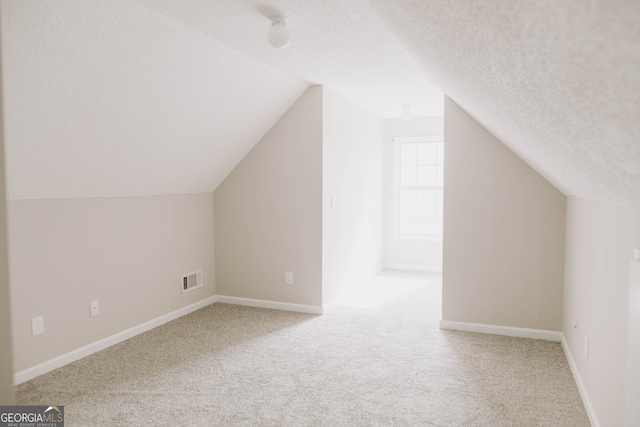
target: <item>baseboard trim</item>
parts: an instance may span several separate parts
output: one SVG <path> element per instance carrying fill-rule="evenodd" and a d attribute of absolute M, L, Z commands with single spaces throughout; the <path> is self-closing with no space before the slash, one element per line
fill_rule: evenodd
<path fill-rule="evenodd" d="M 265 300 L 228 296 L 224 296 L 218 295 L 216 298 L 216 302 L 230 304 L 254 307 L 296 312 L 321 315 L 323 312 L 323 307 L 321 306 L 305 305 L 301 304 L 287 303 Z"/>
<path fill-rule="evenodd" d="M 403 270 L 409 271 L 432 272 L 442 272 L 442 266 L 422 266 L 418 265 L 400 264 L 384 264 L 383 267 L 384 269 Z"/>
<path fill-rule="evenodd" d="M 31 367 L 21 371 L 14 373 L 14 384 L 17 385 L 25 382 L 87 356 L 133 337 L 188 314 L 213 303 L 217 300 L 216 296 L 211 296 L 200 301 L 163 315 L 100 340 Z"/>
<path fill-rule="evenodd" d="M 583 382 L 575 361 L 567 343 L 564 334 L 562 334 L 562 346 L 571 371 L 578 389 L 588 417 L 592 427 L 601 427 L 596 416 L 595 411 L 589 397 L 585 386 Z"/>
<path fill-rule="evenodd" d="M 558 342 L 562 342 L 562 333 L 554 331 L 524 328 L 502 326 L 452 321 L 444 320 L 440 320 L 440 328 L 442 329 L 491 334 L 524 338 L 539 339 Z"/>
<path fill-rule="evenodd" d="M 600 427 L 600 426 L 593 407 L 572 354 L 569 348 L 564 335 L 562 332 L 524 328 L 509 327 L 493 325 L 440 320 L 440 329 L 455 330 L 469 332 L 484 333 L 507 336 L 547 340 L 550 341 L 560 342 L 582 400 L 586 412 L 592 427 Z"/>

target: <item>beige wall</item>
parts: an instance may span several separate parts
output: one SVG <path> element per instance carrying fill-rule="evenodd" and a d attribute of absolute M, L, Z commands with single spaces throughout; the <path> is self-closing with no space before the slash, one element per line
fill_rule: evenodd
<path fill-rule="evenodd" d="M 640 247 L 640 209 L 568 197 L 566 223 L 566 253 L 564 299 L 563 330 L 567 344 L 581 377 L 600 426 L 620 426 L 624 425 L 627 351 L 627 338 L 630 291 L 630 263 L 634 246 Z M 585 355 L 585 337 L 589 338 L 589 349 L 588 360 Z M 573 327 L 577 320 L 578 328 Z"/>
<path fill-rule="evenodd" d="M 33 200 L 13 200 L 8 202 L 11 293 L 15 370 L 20 371 L 211 296 L 215 294 L 213 239 L 213 195 L 204 194 L 119 198 Z M 200 269 L 204 272 L 204 287 L 181 294 L 181 276 Z M 45 334 L 31 336 L 31 318 L 44 315 Z M 90 318 L 90 301 L 98 299 L 100 303 L 100 316 Z"/>
<path fill-rule="evenodd" d="M 5 181 L 4 166 L 4 135 L 3 120 L 2 73 L 0 68 L 0 405 L 10 405 L 15 403 L 14 399 L 12 346 L 10 318 L 10 307 L 7 247 L 6 216 Z"/>
<path fill-rule="evenodd" d="M 431 270 L 442 270 L 442 238 L 431 238 L 425 241 L 419 241 L 407 239 L 399 239 L 395 237 L 393 224 L 394 218 L 393 176 L 394 172 L 394 147 L 393 138 L 398 137 L 403 137 L 433 135 L 443 135 L 443 128 L 444 124 L 443 117 L 421 117 L 408 120 L 402 119 L 391 119 L 385 120 L 384 157 L 384 190 L 385 194 L 384 211 L 384 263 L 388 265 L 413 267 Z"/>
<path fill-rule="evenodd" d="M 322 87 L 315 86 L 308 89 L 243 159 L 214 192 L 214 211 L 217 289 L 220 295 L 316 306 L 322 306 L 321 240 L 322 236 Z M 285 271 L 293 272 L 294 285 L 285 284 Z"/>
<path fill-rule="evenodd" d="M 358 284 L 360 280 L 377 272 L 382 267 L 383 209 L 383 146 L 384 124 L 383 120 L 331 90 L 324 87 L 323 118 L 323 175 L 322 179 L 323 205 L 322 254 L 323 304 L 327 304 L 344 289 Z M 333 210 L 331 204 L 332 197 L 334 201 Z"/>
<path fill-rule="evenodd" d="M 630 267 L 631 281 L 630 279 L 628 330 L 627 337 L 627 368 L 625 376 L 626 382 L 626 408 L 625 427 L 632 427 L 640 425 L 640 406 L 636 403 L 640 402 L 640 359 L 640 259 L 631 260 Z M 640 208 L 637 215 L 636 224 L 637 229 L 640 230 Z M 640 245 L 635 246 L 640 248 Z"/>
<path fill-rule="evenodd" d="M 565 197 L 451 100 L 447 97 L 445 101 L 445 169 L 443 289 L 443 320 L 546 330 L 560 331 L 562 326 L 562 304 L 564 241 Z"/>

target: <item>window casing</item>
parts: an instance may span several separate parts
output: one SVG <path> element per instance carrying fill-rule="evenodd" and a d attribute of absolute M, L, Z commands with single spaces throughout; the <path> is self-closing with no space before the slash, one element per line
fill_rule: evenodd
<path fill-rule="evenodd" d="M 394 234 L 396 238 L 417 239 L 427 239 L 431 237 L 441 237 L 443 229 L 443 190 L 444 144 L 442 136 L 427 136 L 419 137 L 394 138 L 395 151 L 394 191 L 395 211 L 394 220 Z"/>

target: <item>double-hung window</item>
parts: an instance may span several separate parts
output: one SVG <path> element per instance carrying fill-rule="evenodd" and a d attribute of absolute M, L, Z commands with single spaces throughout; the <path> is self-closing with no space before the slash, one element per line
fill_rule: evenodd
<path fill-rule="evenodd" d="M 422 238 L 430 236 L 441 236 L 443 228 L 443 184 L 444 144 L 442 136 L 427 136 L 421 137 L 394 138 L 395 150 L 395 236 L 402 238 Z"/>

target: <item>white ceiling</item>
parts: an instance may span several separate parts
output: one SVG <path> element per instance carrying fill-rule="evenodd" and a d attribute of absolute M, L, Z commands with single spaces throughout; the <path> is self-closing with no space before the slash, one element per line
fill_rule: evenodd
<path fill-rule="evenodd" d="M 538 0 L 534 2 L 495 0 L 478 2 L 433 0 L 282 0 L 269 4 L 248 0 L 2 0 L 2 44 L 8 196 L 14 198 L 133 196 L 211 191 L 310 84 L 323 84 L 384 117 L 399 116 L 402 104 L 411 104 L 419 114 L 440 114 L 443 96 L 427 82 L 428 78 L 566 194 L 627 204 L 640 204 L 640 2 Z M 277 50 L 267 44 L 268 16 L 279 12 L 288 16 L 293 41 L 287 49 Z"/>
<path fill-rule="evenodd" d="M 415 116 L 443 115 L 443 93 L 429 83 L 401 42 L 388 28 L 387 24 L 370 5 L 367 0 L 332 1 L 306 0 L 277 0 L 272 7 L 256 0 L 138 0 L 152 10 L 159 11 L 175 19 L 260 61 L 311 84 L 323 84 L 384 118 L 400 117 L 403 104 L 411 105 Z M 293 40 L 286 49 L 274 49 L 268 44 L 266 35 L 271 23 L 268 17 L 277 14 L 286 15 Z"/>
<path fill-rule="evenodd" d="M 151 13 L 141 5 L 127 1 L 2 1 L 2 41 L 8 198 L 102 197 L 211 192 L 307 87 L 305 83 L 257 61 L 209 37 L 194 31 L 163 15 Z"/>
<path fill-rule="evenodd" d="M 267 42 L 269 8 L 256 1 L 183 0 L 179 1 L 83 0 L 2 0 L 2 54 L 8 198 L 14 199 L 128 196 L 211 192 L 310 84 L 323 83 L 382 116 L 399 116 L 402 104 L 415 104 L 415 113 L 442 114 L 442 95 L 423 79 L 416 65 L 397 40 L 388 38 L 381 22 L 365 2 L 342 3 L 304 2 L 281 3 L 284 11 L 289 14 L 293 41 L 287 50 L 275 50 Z"/>
<path fill-rule="evenodd" d="M 566 194 L 622 204 L 640 204 L 640 2 L 601 0 L 546 0 L 524 1 L 503 0 L 475 1 L 370 0 L 372 5 L 383 16 L 431 80 L 522 158 Z"/>

